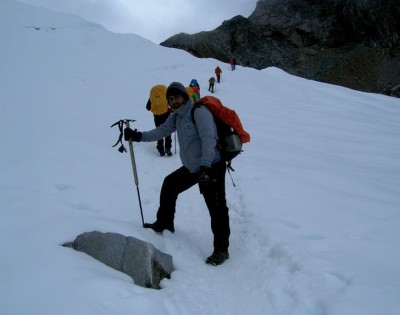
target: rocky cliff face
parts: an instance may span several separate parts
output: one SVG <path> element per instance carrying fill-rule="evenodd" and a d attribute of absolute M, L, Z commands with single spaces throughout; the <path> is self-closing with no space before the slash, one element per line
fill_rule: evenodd
<path fill-rule="evenodd" d="M 315 80 L 336 84 L 364 91 L 400 96 L 400 0 L 260 0 L 252 14 L 247 18 L 237 16 L 223 23 L 215 30 L 208 32 L 202 32 L 192 35 L 182 33 L 174 36 L 160 44 L 164 46 L 183 49 L 198 57 L 211 57 L 226 62 L 231 58 L 236 58 L 237 64 L 260 69 L 272 66 L 278 67 L 292 74 Z"/>

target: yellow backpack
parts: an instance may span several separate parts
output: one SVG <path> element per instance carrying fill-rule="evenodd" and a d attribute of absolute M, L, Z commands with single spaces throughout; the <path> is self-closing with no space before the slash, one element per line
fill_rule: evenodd
<path fill-rule="evenodd" d="M 168 105 L 166 95 L 167 87 L 164 85 L 156 85 L 151 88 L 150 92 L 151 112 L 155 115 L 160 115 L 166 113 L 168 110 Z"/>

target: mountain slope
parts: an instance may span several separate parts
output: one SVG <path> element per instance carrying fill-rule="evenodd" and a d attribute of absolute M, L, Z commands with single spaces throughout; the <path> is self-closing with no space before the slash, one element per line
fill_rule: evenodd
<path fill-rule="evenodd" d="M 0 3 L 0 57 L 1 115 L 0 194 L 1 206 L 0 235 L 3 241 L 0 262 L 0 314 L 24 314 L 156 314 L 295 314 L 354 315 L 397 314 L 400 308 L 397 292 L 400 288 L 398 242 L 399 210 L 399 169 L 400 104 L 398 99 L 360 92 L 295 77 L 273 67 L 261 71 L 240 67 L 231 72 L 228 65 L 213 59 L 198 59 L 184 52 L 155 45 L 137 36 L 113 34 L 100 27 L 73 16 L 63 15 L 5 0 Z M 196 186 L 178 198 L 175 224 L 176 232 L 159 235 L 142 228 L 137 196 L 129 156 L 111 148 L 120 134 L 110 125 L 121 118 L 137 119 L 133 126 L 141 130 L 153 129 L 153 117 L 145 108 L 150 86 L 177 80 L 187 84 L 197 77 L 203 95 L 208 95 L 207 82 L 217 64 L 222 68 L 222 83 L 216 85 L 216 96 L 238 113 L 252 140 L 233 164 L 235 188 L 227 175 L 227 196 L 232 229 L 229 261 L 216 268 L 206 265 L 204 260 L 212 249 L 209 215 Z M 149 241 L 159 249 L 172 255 L 176 269 L 169 280 L 162 281 L 162 290 L 151 290 L 136 286 L 129 277 L 106 266 L 86 255 L 60 246 L 82 232 L 94 230 L 120 233 Z M 162 178 L 181 165 L 178 156 L 160 159 L 153 143 L 134 143 L 145 221 L 155 220 Z"/>

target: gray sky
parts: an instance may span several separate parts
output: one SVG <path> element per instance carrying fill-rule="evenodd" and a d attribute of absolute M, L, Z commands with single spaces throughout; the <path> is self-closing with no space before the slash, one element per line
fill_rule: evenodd
<path fill-rule="evenodd" d="M 151 40 L 157 44 L 171 36 L 181 32 L 192 34 L 193 33 L 212 30 L 219 26 L 222 22 L 240 14 L 247 18 L 254 10 L 258 0 L 141 0 L 19 0 L 19 1 L 40 6 L 54 10 L 64 12 L 71 13 L 82 17 L 89 21 L 95 22 L 114 32 L 129 33 L 134 33 Z"/>

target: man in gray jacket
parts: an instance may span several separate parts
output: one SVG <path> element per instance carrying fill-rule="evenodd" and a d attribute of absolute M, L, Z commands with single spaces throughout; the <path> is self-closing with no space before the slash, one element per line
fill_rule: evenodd
<path fill-rule="evenodd" d="M 165 177 L 161 190 L 159 207 L 156 221 L 152 223 L 145 223 L 144 227 L 153 229 L 156 233 L 162 233 L 165 229 L 174 232 L 174 218 L 177 198 L 180 193 L 197 184 L 209 210 L 211 221 L 211 227 L 214 237 L 214 252 L 206 259 L 206 263 L 213 265 L 219 265 L 229 258 L 228 252 L 230 231 L 228 210 L 225 194 L 225 184 L 226 162 L 222 159 L 217 143 L 218 138 L 215 123 L 211 112 L 203 106 L 194 111 L 195 125 L 192 119 L 191 114 L 193 105 L 183 85 L 177 82 L 172 82 L 167 89 L 167 98 L 169 106 L 173 113 L 168 118 L 165 123 L 147 132 L 142 132 L 128 128 L 124 130 L 125 140 L 150 142 L 159 140 L 176 131 L 180 149 L 180 156 L 183 166 Z"/>

